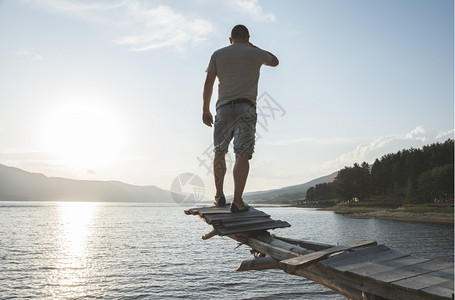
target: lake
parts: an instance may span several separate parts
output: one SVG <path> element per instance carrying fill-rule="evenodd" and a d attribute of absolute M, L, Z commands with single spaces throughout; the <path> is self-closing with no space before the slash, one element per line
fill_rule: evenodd
<path fill-rule="evenodd" d="M 217 236 L 207 241 L 200 238 L 212 228 L 197 217 L 184 215 L 183 211 L 186 207 L 168 204 L 120 203 L 83 203 L 31 202 L 0 202 L 0 299 L 11 299 L 35 298 L 44 299 L 67 298 L 152 299 L 156 298 L 239 299 L 346 299 L 341 295 L 301 277 L 290 275 L 278 270 L 234 272 L 240 260 L 252 258 L 247 246 L 238 246 L 234 240 Z M 438 258 L 448 261 L 454 260 L 454 237 L 453 224 L 424 223 L 374 219 L 352 219 L 327 211 L 318 211 L 313 209 L 282 207 L 262 207 L 272 218 L 288 221 L 293 227 L 271 231 L 276 235 L 331 244 L 339 244 L 364 239 L 373 240 L 397 250 L 425 258 Z"/>

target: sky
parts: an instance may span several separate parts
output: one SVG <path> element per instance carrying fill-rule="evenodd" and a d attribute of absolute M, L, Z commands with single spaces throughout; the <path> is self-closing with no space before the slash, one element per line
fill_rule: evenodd
<path fill-rule="evenodd" d="M 174 179 L 185 173 L 195 174 L 202 179 L 208 198 L 214 194 L 210 162 L 212 154 L 212 129 L 202 124 L 202 89 L 210 56 L 216 50 L 229 44 L 230 31 L 235 24 L 245 24 L 249 29 L 252 43 L 276 55 L 281 63 L 277 68 L 262 66 L 259 84 L 256 152 L 250 163 L 250 174 L 246 188 L 247 192 L 272 189 L 303 183 L 361 162 L 373 163 L 376 158 L 404 149 L 417 148 L 454 137 L 454 2 L 447 0 L 286 0 L 281 1 L 237 0 L 185 0 L 164 1 L 118 0 L 107 1 L 95 0 L 0 0 L 0 163 L 47 176 L 89 180 L 114 180 L 136 185 L 154 185 L 169 190 Z M 227 159 L 226 194 L 232 194 L 232 147 Z M 212 114 L 217 95 L 216 88 L 212 100 Z"/>

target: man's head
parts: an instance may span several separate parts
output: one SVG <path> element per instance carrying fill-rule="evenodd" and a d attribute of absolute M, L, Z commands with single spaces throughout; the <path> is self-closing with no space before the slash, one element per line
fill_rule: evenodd
<path fill-rule="evenodd" d="M 239 42 L 241 43 L 245 43 L 249 41 L 249 32 L 247 28 L 243 25 L 237 25 L 235 26 L 234 26 L 231 32 L 231 36 L 230 39 L 231 43 Z"/>

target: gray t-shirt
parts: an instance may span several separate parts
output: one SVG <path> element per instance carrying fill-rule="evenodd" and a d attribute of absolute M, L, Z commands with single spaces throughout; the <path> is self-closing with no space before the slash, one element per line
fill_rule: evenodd
<path fill-rule="evenodd" d="M 217 75 L 219 83 L 218 88 L 218 99 L 216 103 L 216 108 L 233 100 L 240 99 L 249 99 L 252 103 L 256 104 L 257 93 L 260 67 L 264 64 L 271 64 L 273 60 L 272 55 L 258 48 L 253 48 L 243 43 L 235 43 L 231 45 L 220 49 L 212 54 L 207 71 Z"/>

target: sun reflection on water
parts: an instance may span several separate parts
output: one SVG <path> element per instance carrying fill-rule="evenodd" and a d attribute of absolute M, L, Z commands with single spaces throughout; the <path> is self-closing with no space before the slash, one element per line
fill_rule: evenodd
<path fill-rule="evenodd" d="M 91 223 L 94 213 L 96 210 L 98 203 L 70 202 L 66 203 L 61 203 L 59 209 L 60 217 L 63 227 L 63 232 L 62 240 L 65 250 L 69 253 L 75 256 L 79 256 L 84 255 L 87 239 L 91 234 Z"/>
<path fill-rule="evenodd" d="M 56 235 L 55 245 L 56 245 L 54 260 L 48 280 L 51 294 L 55 297 L 83 297 L 87 291 L 85 291 L 86 283 L 90 280 L 91 272 L 90 261 L 91 257 L 90 250 L 90 238 L 92 234 L 93 223 L 94 217 L 98 209 L 98 203 L 88 202 L 60 202 L 57 209 L 59 226 L 59 231 Z"/>

